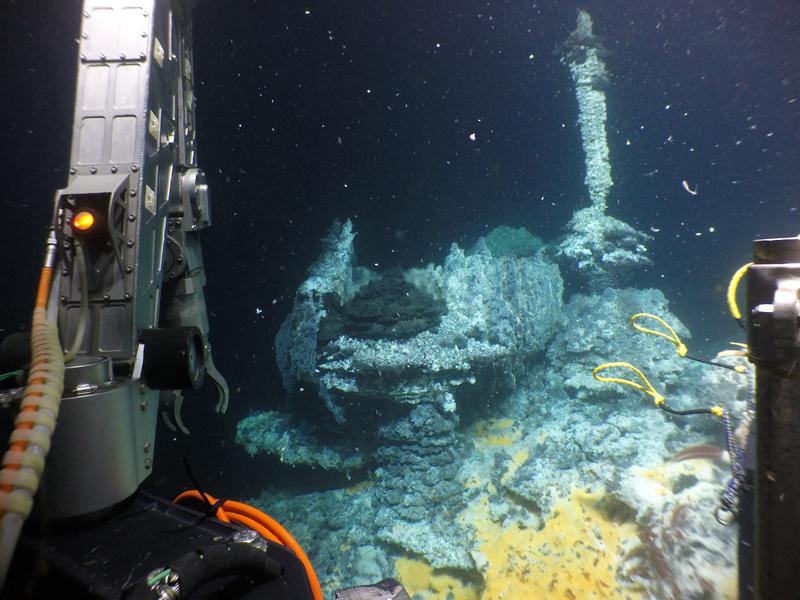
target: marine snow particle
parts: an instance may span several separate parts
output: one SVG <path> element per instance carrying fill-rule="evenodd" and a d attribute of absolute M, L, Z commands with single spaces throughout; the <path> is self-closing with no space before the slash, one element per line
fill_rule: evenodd
<path fill-rule="evenodd" d="M 687 180 L 682 180 L 681 184 L 684 190 L 695 197 L 698 193 L 698 186 L 696 186 L 693 190 Z"/>

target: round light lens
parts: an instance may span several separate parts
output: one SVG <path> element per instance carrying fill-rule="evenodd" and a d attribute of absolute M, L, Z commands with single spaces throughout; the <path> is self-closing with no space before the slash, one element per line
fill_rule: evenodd
<path fill-rule="evenodd" d="M 95 222 L 95 218 L 90 212 L 86 211 L 81 211 L 74 216 L 72 220 L 72 224 L 73 228 L 79 231 L 88 231 L 93 226 Z"/>

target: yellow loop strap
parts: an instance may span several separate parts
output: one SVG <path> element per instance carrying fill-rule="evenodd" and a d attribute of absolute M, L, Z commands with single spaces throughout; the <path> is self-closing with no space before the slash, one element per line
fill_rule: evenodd
<path fill-rule="evenodd" d="M 738 320 L 743 318 L 736 302 L 736 294 L 740 281 L 753 263 L 751 262 L 742 266 L 735 272 L 730 281 L 727 291 L 727 300 L 729 311 L 734 319 Z"/>
<path fill-rule="evenodd" d="M 717 353 L 716 356 L 717 358 L 732 357 L 737 357 L 744 358 L 747 356 L 746 351 L 740 350 L 724 350 Z"/>
<path fill-rule="evenodd" d="M 627 362 L 612 362 L 599 365 L 592 372 L 593 377 L 597 380 L 603 382 L 617 383 L 630 386 L 650 396 L 654 399 L 655 404 L 659 407 L 665 402 L 665 398 L 657 392 L 647 378 L 639 369 Z M 638 376 L 642 383 L 622 378 L 614 377 L 610 377 L 599 375 L 600 372 L 609 368 L 616 368 L 618 367 L 625 368 L 631 370 Z"/>
<path fill-rule="evenodd" d="M 688 349 L 682 342 L 673 328 L 662 319 L 655 315 L 647 313 L 637 313 L 630 317 L 629 322 L 633 328 L 640 332 L 652 334 L 666 339 L 675 345 L 677 353 L 680 357 L 684 357 L 688 354 Z M 636 322 L 643 318 L 649 318 L 654 320 L 662 326 L 668 333 L 644 327 Z"/>

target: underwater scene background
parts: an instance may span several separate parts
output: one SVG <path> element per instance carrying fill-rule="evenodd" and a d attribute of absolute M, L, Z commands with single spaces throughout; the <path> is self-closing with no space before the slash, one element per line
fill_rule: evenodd
<path fill-rule="evenodd" d="M 160 428 L 155 472 L 145 486 L 169 497 L 190 485 L 179 459 L 184 454 L 210 494 L 255 502 L 283 523 L 304 546 L 327 592 L 395 575 L 416 599 L 585 598 L 734 598 L 736 594 L 736 529 L 715 520 L 732 462 L 722 420 L 711 414 L 677 416 L 655 408 L 655 397 L 678 409 L 723 407 L 735 426 L 748 419 L 749 375 L 680 358 L 670 340 L 632 328 L 630 316 L 644 312 L 664 319 L 693 356 L 711 359 L 745 337 L 728 314 L 724 295 L 731 275 L 748 260 L 753 238 L 796 235 L 800 192 L 800 8 L 793 2 L 466 2 L 198 2 L 194 12 L 195 68 L 200 158 L 211 188 L 214 224 L 203 241 L 216 363 L 233 389 L 228 415 L 214 415 L 211 389 L 184 404 L 189 437 Z M 0 222 L 7 276 L 1 301 L 4 333 L 26 327 L 52 194 L 66 179 L 80 4 L 72 0 L 45 7 L 9 2 L 0 11 L 9 49 L 0 62 L 9 91 L 0 100 L 6 120 L 2 159 L 10 183 L 2 195 L 10 217 Z M 592 377 L 595 367 L 622 360 L 639 368 L 653 388 L 624 366 L 597 373 L 636 381 L 653 393 Z M 659 322 L 645 316 L 635 324 L 670 334 Z M 731 367 L 745 364 L 733 354 L 715 359 Z"/>

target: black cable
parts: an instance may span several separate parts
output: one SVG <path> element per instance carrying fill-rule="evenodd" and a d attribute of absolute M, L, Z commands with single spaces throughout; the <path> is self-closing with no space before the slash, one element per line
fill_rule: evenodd
<path fill-rule="evenodd" d="M 680 416 L 684 416 L 702 414 L 713 414 L 712 410 L 708 408 L 689 409 L 683 410 L 674 409 L 663 403 L 659 405 L 659 409 L 660 408 L 668 413 Z"/>
<path fill-rule="evenodd" d="M 688 355 L 686 355 L 685 358 L 708 365 L 715 366 L 731 370 L 738 373 L 740 372 L 733 366 L 711 361 L 706 359 L 701 358 Z"/>
<path fill-rule="evenodd" d="M 215 515 L 218 509 L 223 506 L 227 499 L 221 498 L 212 504 L 208 499 L 198 480 L 194 476 L 189 466 L 188 460 L 184 454 L 181 454 L 181 459 L 189 479 L 201 496 L 202 501 L 206 507 L 204 514 L 193 524 L 190 526 L 195 527 L 200 525 L 209 518 Z M 184 529 L 189 526 L 185 526 L 178 529 Z"/>
<path fill-rule="evenodd" d="M 181 454 L 180 457 L 188 477 L 191 482 L 195 488 L 200 493 L 202 500 L 208 507 L 212 506 L 210 502 L 207 498 L 205 493 L 198 481 L 194 476 L 189 466 L 188 460 L 184 454 Z"/>

